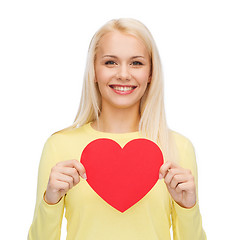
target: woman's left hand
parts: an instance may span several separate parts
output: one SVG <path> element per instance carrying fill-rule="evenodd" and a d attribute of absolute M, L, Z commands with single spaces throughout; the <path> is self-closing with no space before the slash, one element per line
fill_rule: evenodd
<path fill-rule="evenodd" d="M 160 170 L 159 179 L 165 178 L 164 179 L 165 183 L 170 194 L 174 200 L 176 202 L 182 207 L 186 208 L 190 208 L 194 206 L 196 202 L 196 188 L 194 180 L 194 176 L 192 174 L 190 170 L 181 167 L 175 163 L 171 162 L 166 162 L 161 166 Z"/>

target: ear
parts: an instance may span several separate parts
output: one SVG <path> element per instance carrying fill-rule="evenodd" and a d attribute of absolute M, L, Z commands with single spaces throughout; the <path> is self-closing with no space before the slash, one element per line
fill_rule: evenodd
<path fill-rule="evenodd" d="M 152 75 L 150 75 L 148 79 L 148 83 L 150 83 L 152 78 Z"/>

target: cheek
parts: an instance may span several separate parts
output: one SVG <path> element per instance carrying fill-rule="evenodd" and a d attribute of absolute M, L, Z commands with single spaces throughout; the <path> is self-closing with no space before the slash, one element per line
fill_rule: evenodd
<path fill-rule="evenodd" d="M 108 82 L 109 78 L 111 78 L 113 74 L 112 72 L 105 68 L 97 68 L 96 71 L 96 79 L 100 82 Z"/>
<path fill-rule="evenodd" d="M 139 83 L 143 84 L 147 84 L 147 83 L 149 79 L 149 73 L 150 75 L 149 71 L 146 71 L 145 70 L 141 71 L 135 72 L 134 76 L 139 82 Z"/>

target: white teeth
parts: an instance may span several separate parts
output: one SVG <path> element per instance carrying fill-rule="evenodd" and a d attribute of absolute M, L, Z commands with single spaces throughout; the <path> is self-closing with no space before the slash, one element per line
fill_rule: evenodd
<path fill-rule="evenodd" d="M 134 89 L 134 87 L 123 87 L 113 86 L 112 88 L 116 90 L 124 91 L 128 91 Z"/>

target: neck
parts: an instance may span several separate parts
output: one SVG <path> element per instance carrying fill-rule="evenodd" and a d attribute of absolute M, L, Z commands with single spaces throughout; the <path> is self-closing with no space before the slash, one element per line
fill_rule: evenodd
<path fill-rule="evenodd" d="M 140 119 L 140 115 L 139 111 L 135 107 L 135 111 L 134 111 L 127 109 L 116 109 L 116 108 L 109 111 L 105 111 L 105 109 L 102 109 L 101 113 L 98 119 L 98 121 L 95 120 L 92 125 L 92 127 L 99 131 L 113 133 L 123 133 L 134 132 L 138 131 L 139 123 Z"/>

